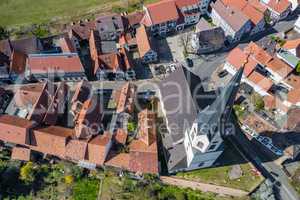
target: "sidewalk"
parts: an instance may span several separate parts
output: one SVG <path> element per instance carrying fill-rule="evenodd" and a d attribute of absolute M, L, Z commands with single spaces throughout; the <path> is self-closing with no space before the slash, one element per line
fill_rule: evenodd
<path fill-rule="evenodd" d="M 225 187 L 221 186 L 217 186 L 212 184 L 201 183 L 193 181 L 190 181 L 173 177 L 171 177 L 161 176 L 160 178 L 162 182 L 166 184 L 173 185 L 185 188 L 190 188 L 198 190 L 205 192 L 209 192 L 216 193 L 222 195 L 233 196 L 238 197 L 242 197 L 248 195 L 248 192 L 242 190 Z"/>

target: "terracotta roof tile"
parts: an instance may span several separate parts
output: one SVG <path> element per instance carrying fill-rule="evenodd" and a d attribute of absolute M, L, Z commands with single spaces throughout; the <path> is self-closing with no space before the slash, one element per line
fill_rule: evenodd
<path fill-rule="evenodd" d="M 199 1 L 197 0 L 175 0 L 175 3 L 178 8 L 181 9 L 185 7 L 189 7 L 195 5 L 197 5 L 198 7 Z"/>
<path fill-rule="evenodd" d="M 66 146 L 66 158 L 69 159 L 77 161 L 85 160 L 86 159 L 86 155 L 87 151 L 88 141 L 86 140 L 71 139 Z"/>
<path fill-rule="evenodd" d="M 271 61 L 273 57 L 269 54 L 262 48 L 255 43 L 254 42 L 250 42 L 244 49 L 244 53 L 245 52 L 252 55 L 256 60 L 258 62 L 262 65 L 266 65 L 269 61 Z"/>
<path fill-rule="evenodd" d="M 288 76 L 293 70 L 290 66 L 283 61 L 278 58 L 274 57 L 270 62 L 268 62 L 266 66 L 274 72 L 279 74 L 280 75 L 284 78 Z"/>
<path fill-rule="evenodd" d="M 26 62 L 27 57 L 26 55 L 22 53 L 17 51 L 13 51 L 13 52 L 11 56 L 10 69 L 10 73 L 14 73 L 18 75 L 23 74 L 25 72 Z"/>
<path fill-rule="evenodd" d="M 135 172 L 151 173 L 158 174 L 158 158 L 157 153 L 141 152 L 130 152 L 129 170 Z"/>
<path fill-rule="evenodd" d="M 290 8 L 291 7 L 291 3 L 287 0 L 269 0 L 268 4 L 266 5 L 270 8 L 278 13 L 280 13 L 280 14 L 284 12 Z"/>
<path fill-rule="evenodd" d="M 124 129 L 118 129 L 114 135 L 114 139 L 116 142 L 116 143 L 125 145 L 126 143 L 128 134 L 127 133 Z"/>
<path fill-rule="evenodd" d="M 291 86 L 296 89 L 300 87 L 300 77 L 298 75 L 290 74 L 290 75 L 286 77 L 284 81 Z"/>
<path fill-rule="evenodd" d="M 59 39 L 59 44 L 61 48 L 63 53 L 76 53 L 76 49 L 73 43 L 69 37 L 63 37 Z"/>
<path fill-rule="evenodd" d="M 108 156 L 107 161 L 106 160 L 105 165 L 129 170 L 129 165 L 130 157 L 129 153 L 119 153 L 111 151 L 110 152 Z"/>
<path fill-rule="evenodd" d="M 131 13 L 125 16 L 123 16 L 127 19 L 128 25 L 132 26 L 139 25 L 143 18 L 145 13 L 144 11 L 136 11 L 138 12 Z"/>
<path fill-rule="evenodd" d="M 83 66 L 78 55 L 71 53 L 73 54 L 68 53 L 70 54 L 50 54 L 44 55 L 32 54 L 28 56 L 27 63 L 28 71 L 29 69 L 32 74 L 44 74 L 50 72 L 61 72 L 59 73 L 68 72 L 84 72 Z"/>
<path fill-rule="evenodd" d="M 248 77 L 249 80 L 253 83 L 259 86 L 267 92 L 271 87 L 272 87 L 273 83 L 270 79 L 255 71 L 253 71 Z"/>
<path fill-rule="evenodd" d="M 19 147 L 13 147 L 12 152 L 11 158 L 15 160 L 29 161 L 31 156 L 31 150 L 29 148 Z"/>
<path fill-rule="evenodd" d="M 91 32 L 91 30 L 95 30 L 96 28 L 95 21 L 91 21 L 91 22 L 82 23 L 78 24 L 75 25 L 70 27 L 73 34 L 74 34 L 82 40 L 88 40 L 90 36 Z"/>
<path fill-rule="evenodd" d="M 32 144 L 31 149 L 47 154 L 53 155 L 61 158 L 65 158 L 66 148 L 67 143 L 74 135 L 74 130 L 72 129 L 56 126 L 51 126 L 49 127 L 37 129 L 33 131 Z"/>
<path fill-rule="evenodd" d="M 249 57 L 241 50 L 242 49 L 236 48 L 231 51 L 226 59 L 226 61 L 236 68 L 236 70 L 239 70 L 244 64 L 245 66 L 244 71 L 244 75 L 247 76 L 251 73 L 252 73 L 255 68 L 256 67 L 258 63 L 251 57 L 247 58 Z M 248 59 L 248 63 L 247 61 Z"/>
<path fill-rule="evenodd" d="M 146 29 L 144 25 L 142 25 L 137 29 L 136 38 L 136 39 L 140 56 L 140 57 L 144 57 L 150 50 L 152 50 L 151 44 Z"/>
<path fill-rule="evenodd" d="M 103 54 L 99 56 L 99 68 L 102 69 L 107 69 L 111 70 L 116 71 L 121 67 L 121 63 L 120 56 L 118 53 L 111 53 L 107 54 Z M 95 75 L 98 69 L 96 66 L 94 73 Z"/>
<path fill-rule="evenodd" d="M 166 0 L 162 1 L 159 1 L 159 2 L 147 5 L 146 7 L 148 11 L 149 12 L 151 25 L 161 24 L 161 23 L 169 21 L 176 21 L 179 19 L 179 15 L 174 1 L 172 0 Z"/>
<path fill-rule="evenodd" d="M 143 141 L 145 144 L 149 146 L 150 145 L 154 142 L 156 141 L 156 121 L 155 123 L 156 117 L 156 113 L 153 112 L 146 109 L 146 110 L 141 111 L 138 115 L 139 124 L 139 128 L 138 132 L 139 136 L 139 140 Z"/>
<path fill-rule="evenodd" d="M 107 132 L 106 132 L 102 135 L 98 135 L 91 140 L 88 144 L 88 161 L 95 164 L 99 165 L 103 165 L 109 152 L 109 148 L 111 143 L 111 134 Z"/>
<path fill-rule="evenodd" d="M 287 96 L 287 100 L 291 103 L 295 105 L 296 104 L 300 102 L 300 88 L 296 88 L 298 89 L 294 89 L 290 90 Z"/>
<path fill-rule="evenodd" d="M 285 44 L 283 46 L 284 49 L 297 49 L 300 45 L 300 38 L 298 39 L 290 40 L 286 40 Z"/>

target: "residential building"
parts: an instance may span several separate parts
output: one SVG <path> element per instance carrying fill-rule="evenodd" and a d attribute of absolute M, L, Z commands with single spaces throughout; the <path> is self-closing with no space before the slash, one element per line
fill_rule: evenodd
<path fill-rule="evenodd" d="M 96 29 L 98 32 L 101 39 L 101 40 L 108 41 L 112 41 L 117 40 L 124 31 L 123 17 L 121 15 L 115 14 L 110 15 L 100 16 L 96 18 Z"/>
<path fill-rule="evenodd" d="M 175 2 L 172 0 L 167 0 L 165 1 L 160 1 L 156 3 L 150 4 L 143 8 L 145 12 L 145 15 L 141 23 L 145 25 L 146 27 L 150 29 L 150 30 L 153 35 L 157 35 L 166 36 L 168 32 L 169 33 L 175 31 L 176 31 L 177 25 L 177 21 L 179 20 L 179 16 L 177 8 Z M 180 27 L 177 29 L 181 29 L 184 27 Z"/>
<path fill-rule="evenodd" d="M 299 58 L 300 58 L 300 39 L 296 39 L 292 40 L 286 40 L 286 41 L 282 47 L 283 50 L 284 48 L 284 50 L 289 52 L 293 55 Z"/>
<path fill-rule="evenodd" d="M 219 0 L 211 4 L 212 10 L 211 14 L 211 18 L 212 18 L 214 24 L 221 27 L 224 31 L 226 37 L 229 42 L 235 42 L 239 41 L 242 37 L 244 34 L 249 33 L 252 27 L 250 19 L 245 15 L 240 10 L 235 7 L 228 6 L 224 4 L 221 0 Z"/>
<path fill-rule="evenodd" d="M 193 98 L 196 91 L 190 83 L 196 83 L 198 77 L 184 69 L 179 67 L 164 80 L 159 84 L 160 90 L 160 98 L 162 101 L 162 110 L 163 114 L 166 118 L 166 124 L 167 130 L 162 135 L 165 157 L 169 173 L 175 173 L 179 171 L 186 171 L 213 166 L 217 158 L 222 154 L 224 147 L 222 136 L 233 134 L 230 130 L 230 127 L 224 128 L 229 119 L 232 105 L 236 96 L 237 91 L 239 87 L 239 83 L 243 73 L 242 68 L 238 73 L 231 81 L 229 85 L 225 86 L 214 102 L 209 106 L 200 111 L 197 103 L 197 99 Z M 169 84 L 170 82 L 174 82 L 178 83 L 176 87 Z M 173 98 L 163 98 L 172 94 Z M 210 127 L 205 129 L 203 125 Z M 211 128 L 213 127 L 220 127 L 218 128 Z"/>
<path fill-rule="evenodd" d="M 116 104 L 116 111 L 117 113 L 121 113 L 125 112 L 128 113 L 132 113 L 134 110 L 134 102 L 136 90 L 136 86 L 130 83 L 127 83 L 119 89 L 114 91 L 114 97 Z"/>
<path fill-rule="evenodd" d="M 70 39 L 71 39 L 75 46 L 77 50 L 80 50 L 80 44 L 87 42 L 88 42 L 92 30 L 96 30 L 96 28 L 95 21 L 90 21 L 86 22 L 81 22 L 78 24 L 73 24 L 69 29 L 68 34 Z"/>
<path fill-rule="evenodd" d="M 210 25 L 207 21 L 202 18 L 202 19 L 197 23 L 195 32 L 192 37 L 191 44 L 191 45 L 195 52 L 199 54 L 204 53 L 212 52 L 220 49 L 225 46 L 224 45 L 225 40 L 225 36 L 224 32 L 221 27 L 218 27 Z"/>
<path fill-rule="evenodd" d="M 77 53 L 63 53 L 61 54 L 32 54 L 28 55 L 28 58 L 26 64 L 26 68 L 24 73 L 27 80 L 33 80 L 44 81 L 49 79 L 53 80 L 78 81 L 86 79 L 85 71 L 79 57 Z"/>
<path fill-rule="evenodd" d="M 225 5 L 230 7 L 234 7 L 239 10 L 247 17 L 248 17 L 251 22 L 252 26 L 251 30 L 250 35 L 263 31 L 265 28 L 265 17 L 264 12 L 263 12 L 256 8 L 256 6 L 252 4 L 254 4 L 254 2 L 243 0 L 222 0 L 222 1 Z M 258 2 L 257 2 L 258 4 L 260 3 Z"/>
<path fill-rule="evenodd" d="M 261 3 L 267 7 L 269 12 L 270 12 L 270 17 L 273 23 L 277 23 L 276 22 L 285 18 L 290 14 L 292 7 L 292 3 L 288 0 L 260 0 Z"/>
<path fill-rule="evenodd" d="M 135 32 L 134 31 L 135 29 L 139 27 L 143 18 L 145 14 L 144 11 L 135 11 L 137 12 L 130 13 L 126 15 L 122 16 L 124 17 L 124 19 L 126 26 L 125 26 L 127 30 Z"/>
<path fill-rule="evenodd" d="M 138 49 L 142 62 L 147 63 L 156 62 L 158 58 L 158 56 L 156 52 L 153 47 L 153 45 L 151 39 L 148 34 L 144 24 L 137 29 L 136 38 Z"/>
<path fill-rule="evenodd" d="M 199 5 L 201 1 L 195 0 L 175 0 L 175 3 L 178 9 L 179 9 L 179 14 L 180 16 L 179 23 L 184 23 L 183 24 L 183 26 L 188 26 L 194 24 L 196 24 L 200 19 L 200 17 L 201 13 Z M 201 5 L 203 10 L 206 11 L 207 7 L 204 7 L 204 5 Z M 181 20 L 182 20 L 184 21 L 182 22 Z M 184 18 L 182 19 L 180 18 Z"/>

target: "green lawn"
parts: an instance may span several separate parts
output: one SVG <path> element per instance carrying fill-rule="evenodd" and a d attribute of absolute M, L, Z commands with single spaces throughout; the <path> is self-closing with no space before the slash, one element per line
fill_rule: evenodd
<path fill-rule="evenodd" d="M 94 16 L 104 12 L 117 11 L 127 11 L 131 12 L 141 8 L 140 0 L 73 0 L 0 0 L 0 26 L 13 27 L 28 26 L 34 24 L 39 24 L 53 22 L 57 24 L 67 23 L 71 21 L 75 21 L 81 19 Z M 143 0 L 145 4 L 157 1 L 158 0 Z"/>
<path fill-rule="evenodd" d="M 221 155 L 222 160 L 223 164 L 221 167 L 204 169 L 197 170 L 189 172 L 179 173 L 178 172 L 177 176 L 185 179 L 191 180 L 208 183 L 240 189 L 247 191 L 251 191 L 262 182 L 263 178 L 262 176 L 258 176 L 254 174 L 251 170 L 252 169 L 251 165 L 246 162 L 240 155 L 240 154 L 230 147 L 228 147 L 225 151 L 223 155 Z M 232 167 L 232 163 L 241 163 L 240 166 L 243 172 L 243 174 L 241 178 L 234 180 L 230 180 L 228 175 Z"/>

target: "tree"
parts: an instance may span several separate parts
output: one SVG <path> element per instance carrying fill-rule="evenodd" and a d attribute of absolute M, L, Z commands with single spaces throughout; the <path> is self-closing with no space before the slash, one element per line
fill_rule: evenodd
<path fill-rule="evenodd" d="M 70 185 L 74 182 L 74 177 L 71 175 L 67 175 L 63 178 L 65 179 L 65 184 Z"/>
<path fill-rule="evenodd" d="M 128 122 L 127 128 L 128 130 L 128 132 L 134 132 L 135 131 L 137 126 L 135 122 Z"/>
<path fill-rule="evenodd" d="M 251 100 L 254 106 L 255 106 L 255 110 L 258 111 L 262 110 L 263 108 L 264 110 L 264 106 L 265 106 L 263 98 L 258 94 L 254 93 L 251 97 Z"/>
<path fill-rule="evenodd" d="M 50 33 L 50 32 L 47 26 L 45 25 L 34 25 L 32 32 L 33 35 L 40 38 L 48 36 Z"/>
<path fill-rule="evenodd" d="M 27 162 L 22 168 L 21 166 L 20 175 L 20 179 L 26 182 L 26 183 L 30 183 L 34 182 L 35 178 L 34 166 L 32 162 Z"/>
<path fill-rule="evenodd" d="M 5 27 L 0 26 L 0 40 L 7 39 L 9 37 L 9 33 Z"/>

